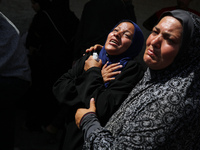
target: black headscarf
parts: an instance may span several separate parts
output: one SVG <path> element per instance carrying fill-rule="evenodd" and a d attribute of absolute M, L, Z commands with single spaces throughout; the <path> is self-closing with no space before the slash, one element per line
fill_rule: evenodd
<path fill-rule="evenodd" d="M 167 16 L 171 16 L 179 20 L 181 23 L 183 27 L 182 37 L 180 49 L 176 57 L 171 65 L 164 69 L 160 71 L 156 71 L 150 70 L 150 71 L 152 75 L 156 75 L 155 78 L 159 78 L 158 77 L 167 79 L 167 80 L 173 76 L 177 74 L 181 75 L 181 72 L 185 72 L 186 68 L 188 69 L 189 66 L 194 66 L 191 64 L 196 64 L 199 60 L 200 51 L 196 49 L 198 49 L 200 45 L 200 41 L 199 34 L 200 34 L 199 27 L 199 16 L 196 15 L 190 12 L 179 9 L 171 11 L 167 12 L 166 12 L 162 14 L 160 20 L 164 17 Z M 166 78 L 167 75 L 169 78 Z M 168 75 L 170 72 L 170 76 Z M 166 74 L 166 76 L 163 75 Z"/>
<path fill-rule="evenodd" d="M 191 16 L 192 14 L 187 12 L 183 10 L 174 10 L 174 11 L 163 13 L 160 19 L 160 21 L 163 17 L 168 16 L 172 16 L 180 21 L 183 27 L 182 40 L 181 44 L 180 51 L 176 59 L 175 58 L 175 62 L 179 61 L 179 59 L 182 59 L 183 62 L 184 60 L 186 58 L 181 56 L 186 56 L 190 54 L 190 51 L 189 53 L 188 49 L 190 45 L 189 44 L 191 41 L 193 37 L 194 33 L 194 24 Z"/>

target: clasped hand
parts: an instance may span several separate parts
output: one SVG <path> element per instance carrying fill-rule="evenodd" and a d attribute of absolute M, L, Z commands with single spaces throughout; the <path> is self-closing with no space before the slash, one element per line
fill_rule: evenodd
<path fill-rule="evenodd" d="M 90 103 L 90 108 L 89 109 L 81 108 L 77 109 L 75 116 L 75 121 L 78 128 L 80 128 L 80 122 L 82 118 L 86 113 L 91 112 L 96 112 L 95 102 L 94 98 L 91 98 Z"/>
<path fill-rule="evenodd" d="M 97 67 L 101 68 L 102 66 L 102 60 L 101 59 L 98 61 L 97 61 L 92 57 L 94 56 L 90 56 L 85 62 L 84 69 L 86 71 L 91 68 L 93 67 Z"/>
<path fill-rule="evenodd" d="M 114 71 L 122 67 L 122 65 L 118 65 L 121 63 L 115 63 L 108 66 L 107 67 L 107 62 L 103 67 L 101 71 L 101 72 L 104 82 L 105 83 L 111 80 L 114 80 L 116 75 L 121 73 L 121 71 Z"/>
<path fill-rule="evenodd" d="M 114 71 L 122 67 L 122 65 L 118 65 L 121 63 L 115 63 L 108 66 L 107 65 L 108 61 L 103 67 L 101 71 L 102 76 L 104 81 L 104 83 L 111 81 L 109 80 L 114 80 L 116 75 L 121 73 L 121 71 Z M 99 61 L 99 63 L 90 56 L 85 62 L 84 70 L 87 71 L 89 68 L 94 67 L 100 67 L 102 66 L 102 62 L 100 59 L 101 63 Z M 101 50 L 103 46 L 98 44 L 94 45 L 96 46 L 92 46 L 86 50 L 86 53 L 94 51 L 99 51 Z"/>

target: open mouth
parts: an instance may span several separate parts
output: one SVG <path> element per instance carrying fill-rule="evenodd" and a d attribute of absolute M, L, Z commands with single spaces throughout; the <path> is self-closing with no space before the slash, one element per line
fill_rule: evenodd
<path fill-rule="evenodd" d="M 118 41 L 112 39 L 111 41 L 110 39 L 110 42 L 115 44 L 118 45 L 119 45 Z"/>

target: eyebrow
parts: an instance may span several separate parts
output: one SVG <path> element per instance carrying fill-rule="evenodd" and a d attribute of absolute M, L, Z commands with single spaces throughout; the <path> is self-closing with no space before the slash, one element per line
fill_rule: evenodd
<path fill-rule="evenodd" d="M 177 40 L 178 38 L 178 37 L 172 34 L 167 32 L 166 32 L 161 33 L 165 36 L 169 36 L 168 37 L 172 36 L 176 38 Z M 160 28 L 159 28 L 155 26 L 154 28 L 160 32 Z"/>
<path fill-rule="evenodd" d="M 123 31 L 125 32 L 129 32 L 131 34 L 134 34 L 134 32 L 132 33 L 132 31 L 127 29 L 128 30 Z M 121 29 L 121 27 L 120 26 L 116 26 L 112 31 L 117 28 Z"/>

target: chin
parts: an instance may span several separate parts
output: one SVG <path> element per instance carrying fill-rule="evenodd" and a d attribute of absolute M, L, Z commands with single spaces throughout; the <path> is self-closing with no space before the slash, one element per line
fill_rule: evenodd
<path fill-rule="evenodd" d="M 119 55 L 115 52 L 118 50 L 114 49 L 110 49 L 105 51 L 110 55 Z"/>
<path fill-rule="evenodd" d="M 158 64 L 151 59 L 144 59 L 146 58 L 143 59 L 147 67 L 148 67 L 153 70 L 157 70 L 156 67 L 157 69 L 156 64 Z"/>
<path fill-rule="evenodd" d="M 119 55 L 121 54 L 112 53 L 108 53 L 108 55 L 115 56 L 115 55 Z"/>
<path fill-rule="evenodd" d="M 150 57 L 146 55 L 144 55 L 143 60 L 146 64 L 151 63 L 152 60 L 151 57 Z"/>

